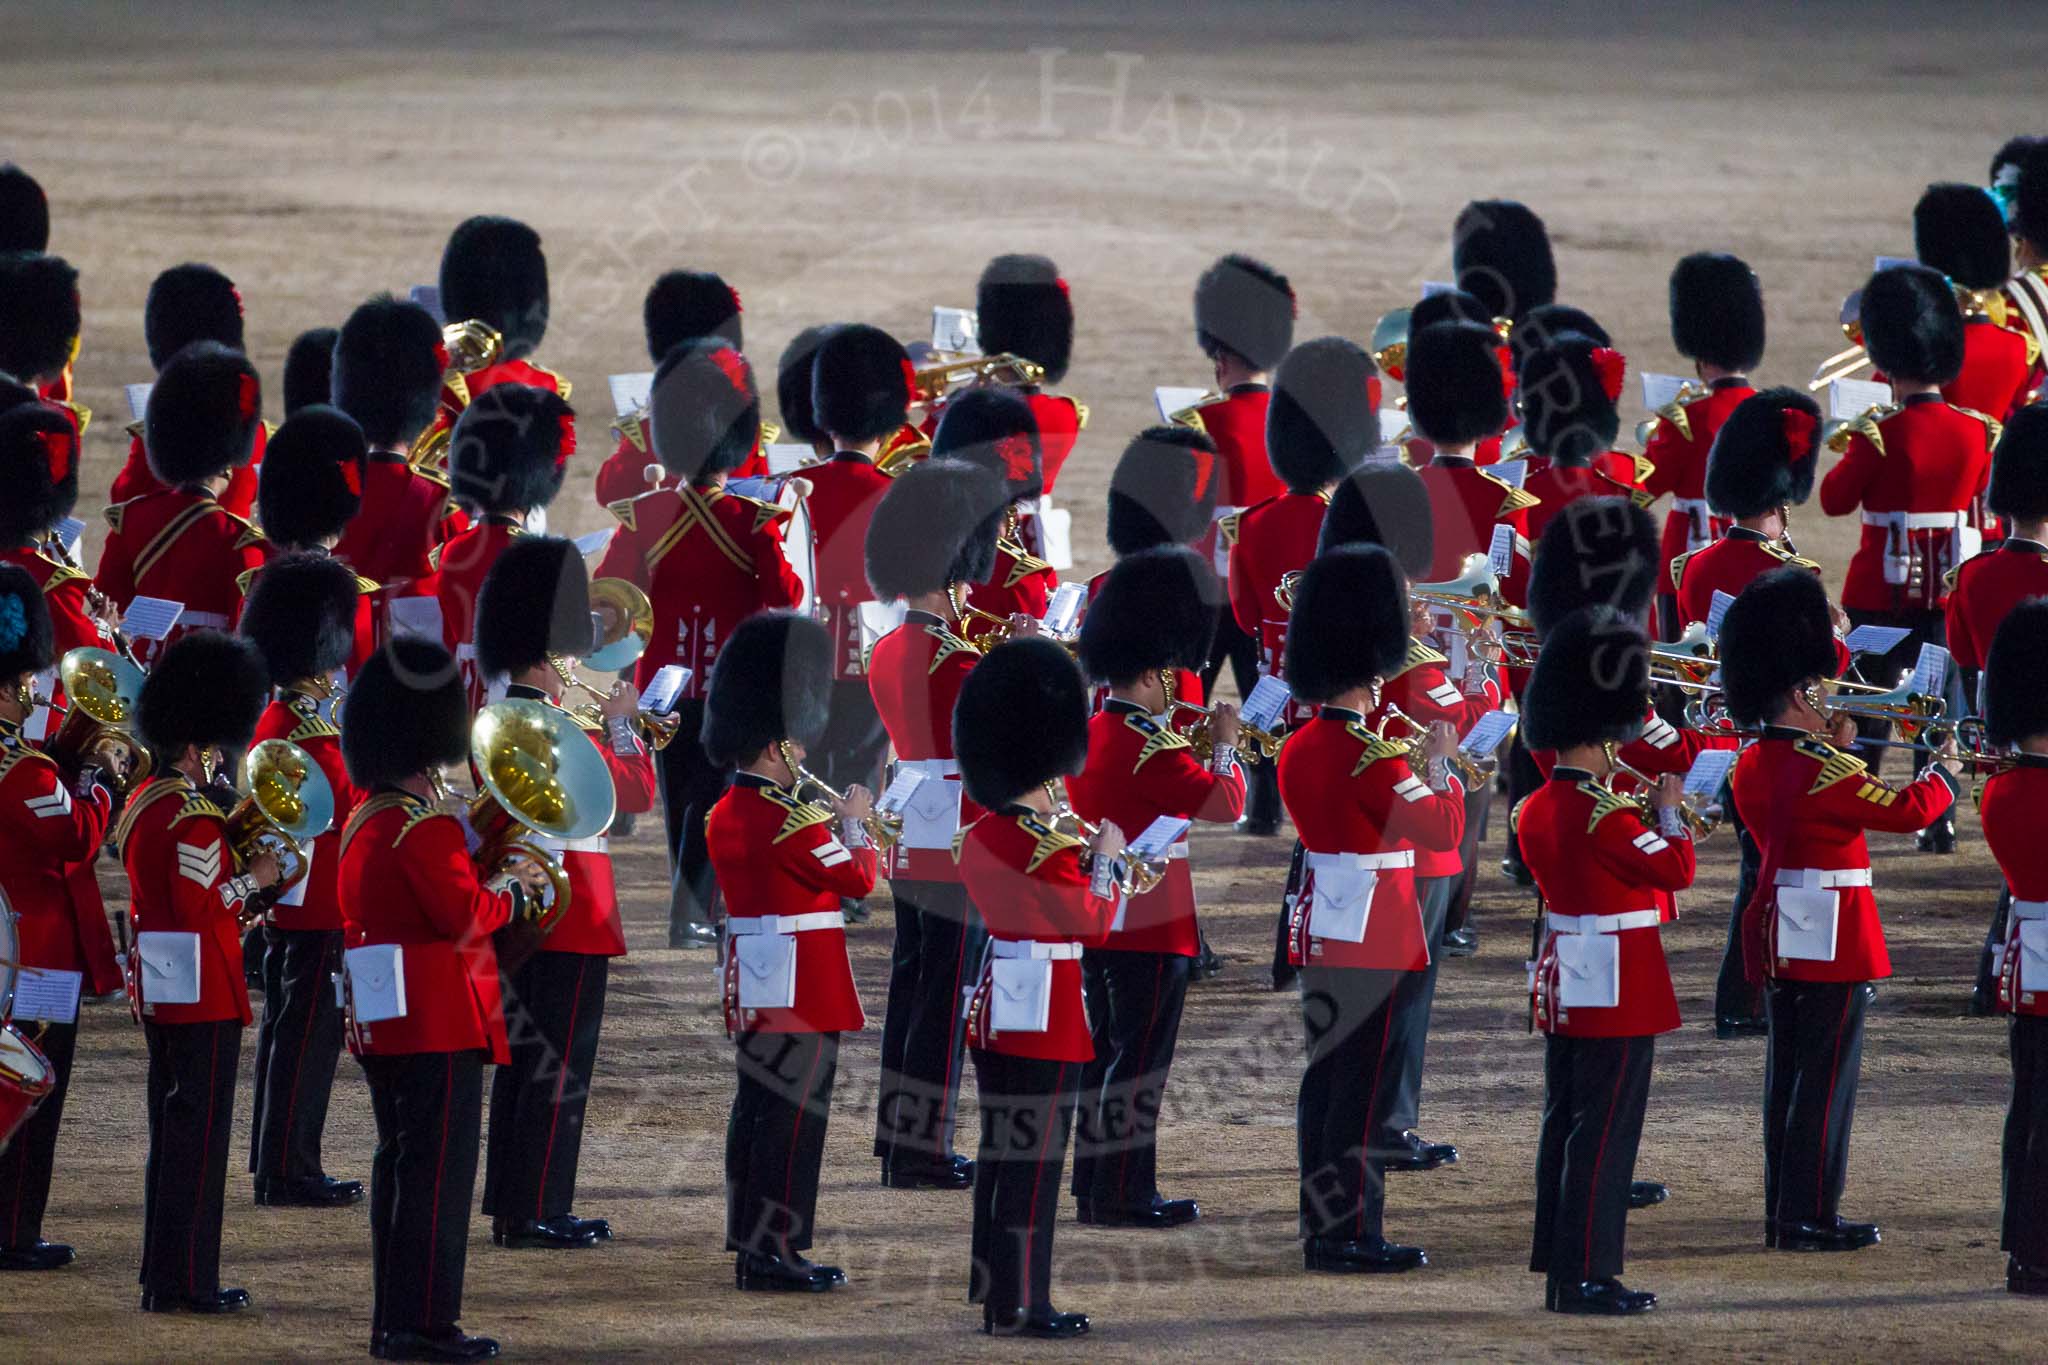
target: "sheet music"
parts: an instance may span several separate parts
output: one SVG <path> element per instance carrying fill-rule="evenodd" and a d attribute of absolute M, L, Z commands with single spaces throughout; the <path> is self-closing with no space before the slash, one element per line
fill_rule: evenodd
<path fill-rule="evenodd" d="M 1476 757 L 1482 757 L 1496 751 L 1518 721 L 1516 715 L 1496 708 L 1480 717 L 1458 744 L 1460 749 Z"/>
<path fill-rule="evenodd" d="M 771 475 L 787 475 L 806 465 L 815 462 L 817 458 L 815 451 L 808 444 L 796 443 L 775 443 L 767 446 L 764 453 Z"/>
<path fill-rule="evenodd" d="M 1153 820 L 1137 837 L 1126 844 L 1125 857 L 1142 861 L 1157 862 L 1166 859 L 1172 846 L 1184 836 L 1192 823 L 1188 818 L 1162 815 Z"/>
<path fill-rule="evenodd" d="M 1273 731 L 1291 698 L 1291 692 L 1284 681 L 1269 675 L 1261 678 L 1240 708 L 1240 721 L 1262 730 Z"/>
<path fill-rule="evenodd" d="M 1879 255 L 1874 258 L 1873 271 L 1880 271 L 1896 267 L 1919 265 L 1917 257 L 1909 256 L 1897 256 Z"/>
<path fill-rule="evenodd" d="M 67 515 L 57 523 L 54 529 L 55 535 L 67 552 L 75 558 L 77 554 L 79 543 L 86 526 L 83 520 Z"/>
<path fill-rule="evenodd" d="M 1888 654 L 1911 634 L 1907 628 L 1889 627 L 1867 624 L 1855 627 L 1844 640 L 1845 647 L 1853 654 L 1882 655 Z"/>
<path fill-rule="evenodd" d="M 1829 394 L 1830 416 L 1839 419 L 1850 419 L 1860 415 L 1871 407 L 1889 404 L 1892 396 L 1889 385 L 1866 380 L 1838 379 L 1830 383 Z"/>
<path fill-rule="evenodd" d="M 1209 394 L 1209 390 L 1198 387 L 1160 386 L 1155 388 L 1155 403 L 1163 421 L 1172 422 L 1174 414 L 1194 405 Z"/>
<path fill-rule="evenodd" d="M 1454 283 L 1438 281 L 1423 281 L 1421 288 L 1421 298 L 1426 299 L 1437 295 L 1456 291 L 1457 287 Z"/>
<path fill-rule="evenodd" d="M 1053 594 L 1041 624 L 1046 632 L 1056 637 L 1063 637 L 1071 632 L 1086 594 L 1086 584 L 1079 582 L 1062 582 Z"/>
<path fill-rule="evenodd" d="M 650 405 L 653 371 L 609 375 L 610 393 L 617 415 L 622 418 L 646 408 Z"/>
<path fill-rule="evenodd" d="M 1488 569 L 1498 578 L 1504 578 L 1512 573 L 1516 534 L 1512 526 L 1498 522 L 1493 530 L 1488 553 Z"/>
<path fill-rule="evenodd" d="M 981 353 L 978 337 L 978 315 L 975 310 L 935 305 L 932 311 L 931 345 L 934 351 L 962 354 L 977 355 Z"/>
<path fill-rule="evenodd" d="M 1734 596 L 1723 591 L 1716 590 L 1711 598 L 1707 624 L 1708 633 L 1711 638 L 1717 639 L 1727 610 L 1735 600 Z"/>
<path fill-rule="evenodd" d="M 131 419 L 139 421 L 144 419 L 150 394 L 154 387 L 153 383 L 125 384 L 124 392 Z"/>
<path fill-rule="evenodd" d="M 688 681 L 693 671 L 684 666 L 672 664 L 659 668 L 639 697 L 641 709 L 659 714 L 666 714 L 673 710 L 682 689 Z"/>
<path fill-rule="evenodd" d="M 1412 435 L 1412 424 L 1405 410 L 1393 407 L 1384 407 L 1378 410 L 1378 422 L 1383 443 L 1388 446 L 1397 446 L 1407 437 Z"/>
<path fill-rule="evenodd" d="M 132 600 L 124 616 L 122 629 L 132 639 L 162 640 L 166 637 L 184 611 L 184 603 L 139 595 Z"/>
<path fill-rule="evenodd" d="M 434 597 L 415 596 L 392 599 L 389 604 L 389 616 L 394 633 L 416 634 L 439 643 L 444 633 L 443 617 L 438 599 Z"/>
<path fill-rule="evenodd" d="M 1528 461 L 1524 459 L 1512 459 L 1498 462 L 1484 471 L 1492 477 L 1508 484 L 1517 489 L 1521 489 L 1525 484 L 1528 471 Z"/>
<path fill-rule="evenodd" d="M 18 974 L 13 1005 L 13 1019 L 18 1020 L 44 1021 L 59 1024 L 76 1023 L 82 983 L 82 972 L 22 966 Z"/>
<path fill-rule="evenodd" d="M 1648 372 L 1643 372 L 1640 376 L 1645 407 L 1653 411 L 1669 405 L 1676 400 L 1681 389 L 1687 381 L 1682 376 Z"/>
<path fill-rule="evenodd" d="M 1717 797 L 1739 753 L 1733 749 L 1707 749 L 1700 752 L 1685 777 L 1683 790 L 1686 795 L 1712 799 Z"/>
<path fill-rule="evenodd" d="M 419 284 L 411 286 L 408 292 L 408 299 L 426 310 L 438 323 L 445 325 L 447 321 L 442 306 L 438 285 Z"/>
<path fill-rule="evenodd" d="M 1913 692 L 1934 696 L 1943 696 L 1950 663 L 1950 653 L 1943 647 L 1932 643 L 1922 644 L 1913 672 L 1911 688 Z"/>
<path fill-rule="evenodd" d="M 876 803 L 876 810 L 886 814 L 892 814 L 904 809 L 910 799 L 926 779 L 926 773 L 916 769 L 904 769 L 899 771 Z"/>
<path fill-rule="evenodd" d="M 582 557 L 587 558 L 600 554 L 605 550 L 619 528 L 615 526 L 606 528 L 575 538 L 573 543 Z"/>

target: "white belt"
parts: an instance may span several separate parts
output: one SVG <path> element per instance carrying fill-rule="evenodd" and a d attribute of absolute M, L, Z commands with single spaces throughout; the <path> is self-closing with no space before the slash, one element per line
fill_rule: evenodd
<path fill-rule="evenodd" d="M 813 912 L 791 916 L 730 916 L 727 921 L 727 932 L 734 936 L 786 934 L 843 927 L 845 922 L 844 912 L 838 910 Z"/>
<path fill-rule="evenodd" d="M 1902 512 L 1874 512 L 1865 510 L 1861 515 L 1862 525 L 1887 528 L 1901 528 L 1908 531 L 1927 530 L 1957 530 L 1967 525 L 1967 515 L 1962 512 L 1918 513 Z"/>
<path fill-rule="evenodd" d="M 1618 933 L 1622 931 L 1657 926 L 1661 920 L 1660 912 L 1655 908 L 1611 914 L 1563 915 L 1551 913 L 1547 916 L 1548 927 L 1554 932 L 1572 934 Z"/>
<path fill-rule="evenodd" d="M 919 760 L 897 759 L 897 768 L 899 772 L 912 771 L 922 774 L 925 778 L 955 778 L 959 776 L 959 766 L 957 760 L 952 758 L 936 758 Z"/>
<path fill-rule="evenodd" d="M 1850 887 L 1869 887 L 1872 883 L 1872 873 L 1870 867 L 1837 869 L 1779 869 L 1773 883 L 1780 887 L 1800 887 L 1817 890 Z"/>
<path fill-rule="evenodd" d="M 1690 515 L 1711 515 L 1710 503 L 1704 498 L 1691 498 L 1673 497 L 1672 502 L 1672 510 Z"/>
<path fill-rule="evenodd" d="M 182 628 L 203 628 L 226 629 L 229 624 L 229 618 L 224 614 L 212 612 L 185 610 L 178 616 L 176 624 Z"/>
<path fill-rule="evenodd" d="M 1070 942 L 1046 942 L 1030 940 L 1012 940 L 990 939 L 990 948 L 994 957 L 1008 959 L 1068 960 L 1079 959 L 1083 953 L 1082 944 Z"/>
<path fill-rule="evenodd" d="M 1307 852 L 1306 864 L 1311 870 L 1324 869 L 1378 870 L 1413 867 L 1416 859 L 1415 850 L 1410 849 L 1389 853 L 1364 854 L 1358 853 L 1327 853 Z"/>
<path fill-rule="evenodd" d="M 2048 919 L 2048 901 L 2030 901 L 2014 900 L 2010 907 L 2010 917 L 2015 920 L 2041 920 Z"/>
<path fill-rule="evenodd" d="M 528 832 L 520 835 L 523 840 L 551 853 L 589 853 L 602 854 L 608 852 L 608 836 L 600 835 L 571 840 L 542 834 Z"/>

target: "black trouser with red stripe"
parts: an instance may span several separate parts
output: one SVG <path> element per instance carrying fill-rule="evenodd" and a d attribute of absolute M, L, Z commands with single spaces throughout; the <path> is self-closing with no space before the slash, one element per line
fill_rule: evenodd
<path fill-rule="evenodd" d="M 341 968 L 342 938 L 341 930 L 288 930 L 266 927 L 263 960 L 264 1004 L 255 1057 L 255 1090 L 250 1169 L 260 1183 L 317 1180 L 325 1173 L 321 1150 L 322 1136 L 343 1036 L 343 1015 L 330 977 Z"/>
<path fill-rule="evenodd" d="M 53 1088 L 0 1154 L 0 1250 L 33 1246 L 41 1237 L 54 1163 L 54 1155 L 74 1056 L 77 1026 L 53 1023 L 44 1026 L 23 1022 L 16 1027 L 31 1040 L 50 1064 Z"/>
<path fill-rule="evenodd" d="M 1537 1156 L 1535 1225 L 1530 1269 L 1565 1285 L 1619 1277 L 1623 1267 L 1629 1197 L 1644 1120 L 1654 1052 L 1654 1037 L 1579 1038 L 1550 1034 L 1545 1039 L 1545 1097 Z"/>
<path fill-rule="evenodd" d="M 1147 1208 L 1157 1196 L 1157 1127 L 1194 959 L 1165 953 L 1109 951 L 1090 948 L 1082 961 L 1095 1056 L 1082 1070 L 1071 1189 L 1075 1198 L 1103 1210 Z"/>
<path fill-rule="evenodd" d="M 147 1092 L 149 1143 L 145 1174 L 144 1240 L 140 1281 L 146 1291 L 167 1296 L 204 1297 L 219 1290 L 219 1255 L 225 1183 L 242 1025 L 235 1020 L 186 1024 L 144 1023 L 149 1065 Z"/>
<path fill-rule="evenodd" d="M 2036 1268 L 2048 1267 L 2048 1218 L 2042 1215 L 2048 1204 L 2048 1017 L 2017 1015 L 2011 1019 L 2010 1042 L 2013 1090 L 2003 1136 L 2002 1157 L 2004 1198 L 2000 1247 L 2022 1264 Z"/>
<path fill-rule="evenodd" d="M 1300 1236 L 1341 1241 L 1373 1241 L 1382 1236 L 1385 1183 L 1384 1162 L 1372 1155 L 1368 1144 L 1381 1116 L 1395 1106 L 1401 1067 L 1392 1049 L 1395 1002 L 1406 973 L 1379 969 L 1303 967 L 1300 974 L 1302 1015 L 1307 1039 L 1307 1060 L 1297 1100 L 1297 1134 L 1300 1180 Z"/>
<path fill-rule="evenodd" d="M 1753 896 L 1761 862 L 1760 848 L 1742 821 L 1730 789 L 1724 788 L 1722 803 L 1739 849 L 1739 871 L 1721 966 L 1716 980 L 1715 1009 L 1717 1021 L 1762 1018 L 1764 1011 L 1761 991 L 1749 983 L 1743 958 L 1743 923 L 1749 902 Z"/>
<path fill-rule="evenodd" d="M 960 883 L 900 880 L 892 883 L 895 929 L 882 1042 L 875 1152 L 886 1164 L 947 1161 L 954 1155 L 956 1107 L 964 1062 L 964 990 L 971 986 L 982 961 L 987 932 Z"/>
<path fill-rule="evenodd" d="M 730 783 L 730 770 L 711 762 L 699 739 L 705 707 L 703 698 L 684 698 L 674 708 L 679 730 L 674 741 L 655 753 L 656 773 L 663 811 L 671 877 L 670 935 L 690 924 L 713 924 L 723 917 L 705 835 L 708 813 Z"/>
<path fill-rule="evenodd" d="M 371 1175 L 370 1215 L 373 1269 L 372 1336 L 400 1330 L 439 1335 L 457 1326 L 461 1313 L 471 1201 L 474 1192 L 481 1121 L 484 1050 L 359 1057 L 368 1083 L 379 1138 Z"/>
<path fill-rule="evenodd" d="M 778 1033 L 748 1030 L 735 1039 L 738 1083 L 729 1119 L 725 1156 L 727 1204 L 726 1249 L 786 1257 L 812 1246 L 819 1181 L 840 1040 L 840 1033 Z"/>
<path fill-rule="evenodd" d="M 1455 876 L 1416 877 L 1416 885 L 1430 961 L 1423 970 L 1401 973 L 1394 996 L 1389 1054 L 1396 1066 L 1389 1104 L 1377 1111 L 1372 1143 L 1384 1155 L 1398 1148 L 1404 1133 L 1418 1124 L 1420 1087 L 1446 917 Z"/>
<path fill-rule="evenodd" d="M 1769 1027 L 1764 1124 L 1766 1218 L 1780 1225 L 1796 1222 L 1830 1224 L 1837 1215 L 1843 1189 L 1863 1041 L 1866 1000 L 1863 982 L 1812 982 L 1772 980 L 1765 994 Z"/>
<path fill-rule="evenodd" d="M 973 1053 L 982 1123 L 974 1187 L 969 1299 L 983 1304 L 987 1321 L 1003 1322 L 1022 1310 L 1050 1307 L 1051 1256 L 1061 1173 L 1078 1103 L 1082 1063 L 1015 1057 L 977 1048 Z"/>
<path fill-rule="evenodd" d="M 609 958 L 592 954 L 538 951 L 504 980 L 504 1007 L 511 1061 L 494 1071 L 482 1209 L 504 1225 L 544 1220 L 570 1212 L 574 1197 L 582 1133 L 605 1006 Z"/>

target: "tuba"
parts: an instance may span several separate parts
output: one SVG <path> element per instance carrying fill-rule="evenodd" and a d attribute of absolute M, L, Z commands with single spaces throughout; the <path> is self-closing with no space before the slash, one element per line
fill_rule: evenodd
<path fill-rule="evenodd" d="M 71 768 L 91 763 L 105 768 L 118 791 L 125 793 L 149 775 L 151 759 L 135 730 L 144 673 L 135 663 L 108 650 L 88 646 L 72 649 L 63 656 L 58 669 L 67 705 L 61 725 L 47 747 L 50 755 Z M 125 777 L 118 776 L 110 759 L 125 754 L 132 765 Z"/>
<path fill-rule="evenodd" d="M 281 877 L 271 890 L 271 901 L 303 880 L 311 867 L 306 845 L 331 827 L 336 810 L 333 790 L 319 764 L 305 750 L 285 739 L 259 741 L 248 753 L 243 771 L 246 794 L 227 816 L 228 843 L 243 866 L 267 851 L 278 859 Z"/>
<path fill-rule="evenodd" d="M 524 861 L 539 866 L 551 884 L 530 924 L 537 938 L 546 936 L 570 906 L 570 885 L 565 869 L 547 842 L 593 838 L 612 824 L 616 799 L 612 778 L 596 745 L 565 710 L 521 698 L 488 704 L 477 715 L 471 733 L 471 758 L 482 788 L 470 806 L 470 822 L 480 841 L 475 858 L 487 881 L 500 881 L 513 863 Z"/>
<path fill-rule="evenodd" d="M 453 423 L 470 396 L 461 377 L 494 365 L 503 357 L 503 335 L 482 321 L 473 319 L 448 323 L 442 327 L 442 345 L 450 361 L 443 382 L 438 414 L 446 420 L 436 422 L 417 438 L 408 452 L 408 461 L 416 468 L 433 470 L 446 466 Z"/>

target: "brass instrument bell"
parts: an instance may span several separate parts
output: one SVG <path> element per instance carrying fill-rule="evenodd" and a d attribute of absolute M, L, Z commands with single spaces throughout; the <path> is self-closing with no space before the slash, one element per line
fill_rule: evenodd
<path fill-rule="evenodd" d="M 261 854 L 269 852 L 278 860 L 280 876 L 272 891 L 281 894 L 304 879 L 311 867 L 305 846 L 332 826 L 336 808 L 333 790 L 319 764 L 305 750 L 285 739 L 259 741 L 249 752 L 244 762 L 243 798 L 227 816 L 228 842 L 244 868 Z"/>
<path fill-rule="evenodd" d="M 153 762 L 135 729 L 144 671 L 128 659 L 105 649 L 88 646 L 69 650 L 59 663 L 58 674 L 68 704 L 62 723 L 47 747 L 51 755 L 74 766 L 89 763 L 102 767 L 117 790 L 125 793 L 148 776 Z M 120 776 L 111 760 L 125 753 L 131 770 Z"/>
<path fill-rule="evenodd" d="M 551 884 L 532 923 L 544 934 L 570 906 L 570 886 L 560 860 L 533 836 L 566 842 L 594 837 L 610 827 L 617 799 L 609 771 L 597 747 L 566 711 L 527 699 L 510 699 L 486 705 L 477 715 L 471 734 L 471 755 L 482 788 L 471 804 L 471 824 L 482 840 L 475 860 L 493 882 L 509 875 L 511 865 L 522 860 L 538 866 Z"/>

